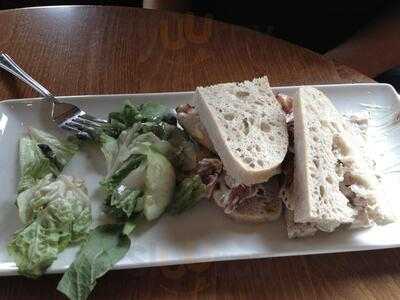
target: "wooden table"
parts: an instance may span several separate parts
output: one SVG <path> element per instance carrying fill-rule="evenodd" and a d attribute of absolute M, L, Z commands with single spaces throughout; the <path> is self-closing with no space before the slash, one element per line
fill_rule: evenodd
<path fill-rule="evenodd" d="M 0 50 L 10 54 L 33 76 L 58 95 L 102 94 L 192 90 L 197 86 L 226 81 L 238 81 L 268 74 L 272 85 L 314 84 L 354 82 L 368 82 L 372 80 L 346 67 L 335 64 L 312 52 L 271 37 L 246 29 L 205 19 L 164 12 L 127 8 L 95 7 L 61 7 L 12 10 L 0 12 Z M 205 298 L 248 299 L 285 298 L 310 299 L 349 298 L 353 299 L 380 298 L 400 298 L 400 249 L 367 252 L 264 259 L 118 271 L 110 272 L 99 283 L 92 295 L 92 299 L 132 299 L 177 298 L 190 299 Z M 0 277 L 0 299 L 63 299 L 55 289 L 60 276 L 53 275 L 34 280 L 18 277 Z M 28 97 L 36 94 L 3 72 L 0 75 L 0 99 Z"/>

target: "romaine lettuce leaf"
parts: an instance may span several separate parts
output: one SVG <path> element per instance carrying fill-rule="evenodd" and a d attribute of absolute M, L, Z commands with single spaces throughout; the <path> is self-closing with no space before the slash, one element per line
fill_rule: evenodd
<path fill-rule="evenodd" d="M 19 157 L 20 171 L 21 175 L 18 186 L 18 192 L 21 192 L 33 186 L 39 180 L 49 174 L 58 175 L 60 171 L 44 156 L 40 149 L 37 145 L 36 141 L 27 136 L 20 138 L 19 145 Z"/>
<path fill-rule="evenodd" d="M 90 232 L 89 236 L 82 246 L 75 260 L 67 270 L 58 284 L 57 289 L 64 294 L 71 300 L 82 300 L 87 299 L 90 293 L 94 288 L 96 284 L 96 280 L 102 276 L 108 271 L 121 259 L 125 256 L 130 247 L 130 240 L 128 236 L 122 233 L 123 227 L 116 224 L 100 225 Z"/>
<path fill-rule="evenodd" d="M 23 224 L 26 225 L 30 223 L 37 218 L 37 214 L 34 214 L 34 211 L 31 205 L 33 200 L 39 195 L 41 190 L 56 180 L 52 174 L 47 174 L 44 178 L 40 179 L 36 184 L 22 192 L 17 196 L 16 204 L 18 208 L 19 214 L 20 219 Z"/>
<path fill-rule="evenodd" d="M 105 134 L 101 134 L 100 139 L 101 150 L 105 158 L 107 170 L 107 174 L 108 174 L 112 173 L 112 169 L 114 165 L 115 161 L 116 156 L 117 158 L 118 152 L 118 144 L 116 139 L 110 136 Z"/>
<path fill-rule="evenodd" d="M 190 138 L 188 134 L 184 131 L 176 127 L 175 129 L 170 131 L 169 135 L 167 139 L 169 143 L 170 143 L 174 150 L 175 157 L 171 160 L 174 165 L 178 170 L 183 171 L 187 171 L 192 170 L 196 167 L 198 158 L 197 157 L 198 152 L 198 148 L 196 144 Z"/>
<path fill-rule="evenodd" d="M 143 121 L 143 118 L 139 111 L 137 107 L 128 102 L 123 106 L 123 109 L 119 112 L 114 112 L 110 113 L 108 119 L 110 124 L 105 125 L 103 129 L 104 129 L 104 133 L 115 138 L 119 136 L 121 132 L 127 129 L 136 123 Z"/>
<path fill-rule="evenodd" d="M 35 185 L 37 181 L 49 174 L 52 174 L 57 177 L 61 171 L 79 149 L 78 145 L 74 142 L 66 140 L 62 141 L 49 134 L 34 128 L 29 128 L 28 135 L 21 138 L 19 145 L 19 160 L 21 177 L 18 186 L 18 192 L 21 192 Z"/>
<path fill-rule="evenodd" d="M 125 159 L 134 152 L 138 152 L 138 149 L 133 147 L 134 144 L 142 143 L 146 143 L 154 150 L 166 156 L 177 169 L 185 171 L 194 169 L 197 162 L 198 147 L 196 145 L 184 131 L 172 125 L 162 123 L 137 123 L 127 130 L 123 131 L 116 141 L 111 137 L 103 135 L 102 141 L 104 146 L 103 152 L 108 162 L 113 163 L 119 163 Z M 111 167 L 108 167 L 109 172 L 112 173 Z M 111 148 L 113 155 L 109 155 L 110 151 Z M 118 156 L 118 159 L 112 159 Z M 116 152 L 119 152 L 116 156 Z"/>
<path fill-rule="evenodd" d="M 117 139 L 103 134 L 101 137 L 102 144 L 101 149 L 106 160 L 107 170 L 107 175 L 101 184 L 105 189 L 108 195 L 129 175 L 133 172 L 133 174 L 138 171 L 133 171 L 144 165 L 148 151 L 155 151 L 167 155 L 173 152 L 173 149 L 169 143 L 160 139 L 151 132 L 140 134 L 138 132 L 142 125 L 138 123 L 132 127 L 125 131 L 123 131 Z"/>
<path fill-rule="evenodd" d="M 62 141 L 50 134 L 40 130 L 33 128 L 29 128 L 29 134 L 31 138 L 37 142 L 37 144 L 42 144 L 46 145 L 51 149 L 54 154 L 56 159 L 62 168 L 69 162 L 75 153 L 79 150 L 78 141 L 72 138 L 68 139 Z"/>
<path fill-rule="evenodd" d="M 125 222 L 123 229 L 123 234 L 129 236 L 133 231 L 136 227 L 136 218 L 132 218 L 134 219 L 127 219 L 129 220 Z"/>
<path fill-rule="evenodd" d="M 78 242 L 84 239 L 88 233 L 91 222 L 91 213 L 90 202 L 85 188 L 82 181 L 76 180 L 71 177 L 61 175 L 55 180 L 50 173 L 42 179 L 38 181 L 36 185 L 25 191 L 20 194 L 17 199 L 17 203 L 21 219 L 25 226 L 23 229 L 16 232 L 8 245 L 8 250 L 11 256 L 15 259 L 20 273 L 27 276 L 34 277 L 40 276 L 49 265 L 56 259 L 57 253 L 66 248 L 69 244 Z"/>
<path fill-rule="evenodd" d="M 143 118 L 144 118 L 146 122 L 153 122 L 157 123 L 162 121 L 173 125 L 176 125 L 177 121 L 176 116 L 176 114 L 174 110 L 164 105 L 156 103 L 149 102 L 145 102 L 147 103 L 141 104 L 139 109 Z"/>
<path fill-rule="evenodd" d="M 106 178 L 101 183 L 107 194 L 106 206 L 112 211 L 114 215 L 121 217 L 129 218 L 132 213 L 142 210 L 147 219 L 152 220 L 160 216 L 171 200 L 173 194 L 175 183 L 175 172 L 173 167 L 168 159 L 163 155 L 169 155 L 174 150 L 167 141 L 163 141 L 151 132 L 138 135 L 138 129 L 141 124 L 135 124 L 133 127 L 121 133 L 117 140 L 111 137 L 102 137 L 103 143 L 102 150 L 105 156 L 108 168 Z"/>
<path fill-rule="evenodd" d="M 101 149 L 105 157 L 107 166 L 107 173 L 106 178 L 110 177 L 113 174 L 123 166 L 132 155 L 137 154 L 142 154 L 134 147 L 137 143 L 136 139 L 141 133 L 142 124 L 138 123 L 128 129 L 122 132 L 117 139 L 113 138 L 113 137 L 102 134 L 100 139 L 101 143 Z"/>
<path fill-rule="evenodd" d="M 149 122 L 155 124 L 162 122 L 162 121 L 171 124 L 176 125 L 176 118 L 174 110 L 171 109 L 161 104 L 151 103 L 147 103 L 137 106 L 127 102 L 123 107 L 120 112 L 113 112 L 109 114 L 109 124 L 105 125 L 103 129 L 104 133 L 115 138 L 117 138 L 121 132 L 130 128 L 135 124 L 140 123 L 144 123 Z"/>
<path fill-rule="evenodd" d="M 108 177 L 107 177 L 100 183 L 107 195 L 112 194 L 115 189 L 119 186 L 119 184 L 133 172 L 135 174 L 139 170 L 143 170 L 146 157 L 140 154 L 134 154 L 124 161 L 120 167 L 116 170 Z"/>
<path fill-rule="evenodd" d="M 107 201 L 107 205 L 110 209 L 111 214 L 120 219 L 127 219 L 131 217 L 135 212 L 142 209 L 136 207 L 142 195 L 142 191 L 129 188 L 125 187 L 124 185 L 120 185 L 117 189 L 115 189 Z"/>
<path fill-rule="evenodd" d="M 179 214 L 193 207 L 205 196 L 206 190 L 206 185 L 202 181 L 199 175 L 194 175 L 196 176 L 186 178 L 178 184 L 174 199 L 171 204 L 168 208 L 168 212 L 174 215 Z"/>
<path fill-rule="evenodd" d="M 58 250 L 59 235 L 51 230 L 42 225 L 40 218 L 24 228 L 16 232 L 7 248 L 9 253 L 14 259 L 18 268 L 18 272 L 23 275 L 35 278 L 41 275 L 52 263 L 57 258 Z"/>

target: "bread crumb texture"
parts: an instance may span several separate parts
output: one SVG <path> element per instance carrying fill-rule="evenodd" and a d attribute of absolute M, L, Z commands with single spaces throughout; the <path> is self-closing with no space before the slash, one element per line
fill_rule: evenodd
<path fill-rule="evenodd" d="M 251 82 L 247 81 L 239 83 L 226 83 L 198 89 L 203 99 L 207 99 L 207 104 L 209 108 L 216 117 L 223 139 L 226 141 L 227 147 L 233 156 L 244 164 L 249 169 L 256 171 L 274 167 L 277 161 L 281 162 L 286 152 L 281 150 L 287 148 L 288 138 L 286 127 L 281 125 L 285 123 L 285 116 L 280 106 L 269 87 L 266 78 L 259 78 Z"/>

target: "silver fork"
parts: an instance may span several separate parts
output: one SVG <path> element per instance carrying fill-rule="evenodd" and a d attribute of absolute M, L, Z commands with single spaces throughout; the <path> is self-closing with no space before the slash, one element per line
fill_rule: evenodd
<path fill-rule="evenodd" d="M 48 90 L 35 80 L 13 61 L 10 56 L 4 53 L 0 53 L 0 67 L 12 74 L 23 81 L 38 92 L 51 106 L 51 117 L 58 127 L 74 132 L 81 138 L 93 138 L 93 136 L 103 124 L 107 124 L 107 121 L 94 117 L 72 104 L 59 101 Z"/>

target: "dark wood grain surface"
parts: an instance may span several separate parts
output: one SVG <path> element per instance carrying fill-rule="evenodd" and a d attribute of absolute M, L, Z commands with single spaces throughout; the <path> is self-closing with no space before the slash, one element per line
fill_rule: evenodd
<path fill-rule="evenodd" d="M 204 19 L 170 13 L 128 8 L 94 7 L 60 7 L 13 10 L 0 12 L 0 51 L 8 53 L 34 77 L 58 95 L 101 94 L 193 90 L 196 86 L 225 81 L 238 81 L 268 74 L 272 85 L 315 84 L 359 82 L 368 82 L 372 80 L 346 67 L 326 60 L 315 53 L 259 33 L 235 26 Z M 400 249 L 377 251 L 211 263 L 169 267 L 137 269 L 111 272 L 101 279 L 91 299 L 267 299 L 398 299 L 400 294 Z M 55 289 L 59 275 L 51 275 L 34 280 L 18 277 L 0 277 L 0 299 L 64 299 Z M 0 71 L 0 99 L 18 98 L 36 96 L 33 92 L 4 73 Z"/>

